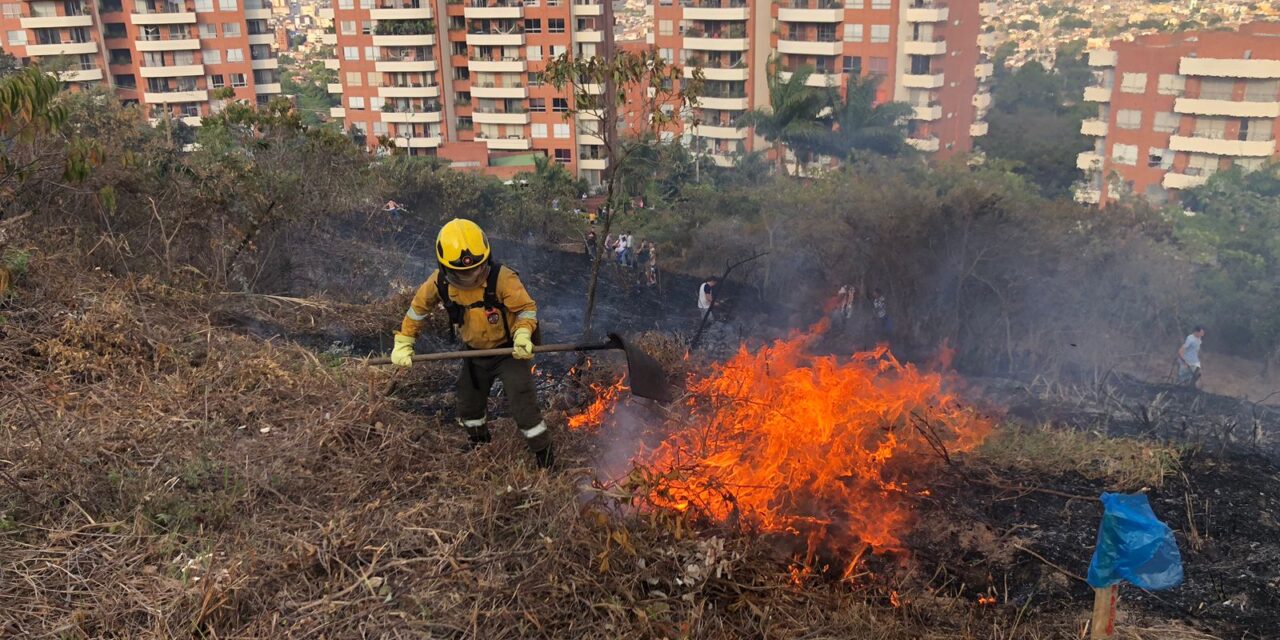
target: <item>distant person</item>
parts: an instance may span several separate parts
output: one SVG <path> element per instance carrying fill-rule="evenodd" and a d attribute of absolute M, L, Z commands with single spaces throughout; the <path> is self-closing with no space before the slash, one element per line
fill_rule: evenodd
<path fill-rule="evenodd" d="M 598 213 L 593 210 L 588 212 L 587 216 L 590 225 L 594 226 L 597 222 L 598 218 Z"/>
<path fill-rule="evenodd" d="M 611 257 L 615 251 L 618 240 L 613 234 L 607 234 L 606 237 L 604 247 L 606 259 L 607 258 Z"/>
<path fill-rule="evenodd" d="M 589 230 L 584 238 L 586 249 L 586 253 L 590 262 L 594 262 L 597 258 L 597 244 L 598 236 L 594 230 Z"/>
<path fill-rule="evenodd" d="M 886 342 L 890 339 L 892 332 L 892 321 L 887 309 L 887 302 L 883 293 L 879 288 L 874 288 L 871 293 L 870 297 L 873 305 L 873 314 L 876 320 L 878 330 L 881 340 Z"/>
<path fill-rule="evenodd" d="M 400 212 L 405 210 L 403 205 L 393 200 L 388 200 L 384 206 L 383 209 L 384 212 Z"/>
<path fill-rule="evenodd" d="M 626 233 L 621 233 L 618 238 L 618 241 L 615 247 L 615 260 L 620 265 L 625 265 L 631 236 Z"/>
<path fill-rule="evenodd" d="M 651 287 L 656 285 L 658 281 L 656 247 L 653 242 L 648 242 L 646 248 L 646 270 L 647 284 Z"/>
<path fill-rule="evenodd" d="M 699 286 L 697 300 L 698 309 L 700 318 L 705 316 L 708 322 L 715 322 L 714 315 L 711 311 L 715 300 L 715 288 L 719 282 L 717 276 L 711 276 Z"/>
<path fill-rule="evenodd" d="M 839 290 L 837 296 L 837 304 L 835 312 L 836 318 L 841 325 L 847 324 L 852 318 L 856 303 L 857 293 L 857 287 L 850 284 L 844 284 Z"/>
<path fill-rule="evenodd" d="M 1201 372 L 1201 363 L 1199 357 L 1199 353 L 1206 330 L 1201 326 L 1195 326 L 1191 334 L 1187 336 L 1178 352 L 1178 371 L 1177 378 L 1178 384 L 1193 387 L 1197 387 Z"/>

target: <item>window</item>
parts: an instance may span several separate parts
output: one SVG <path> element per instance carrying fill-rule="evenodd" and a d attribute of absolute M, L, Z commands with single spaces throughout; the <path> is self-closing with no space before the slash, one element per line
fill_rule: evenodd
<path fill-rule="evenodd" d="M 567 98 L 553 98 L 553 111 L 561 113 L 569 111 L 568 110 Z"/>
<path fill-rule="evenodd" d="M 843 39 L 847 42 L 862 42 L 864 35 L 864 26 L 861 24 L 845 24 L 844 27 Z"/>
<path fill-rule="evenodd" d="M 1112 159 L 1114 163 L 1132 166 L 1136 165 L 1137 159 L 1137 148 L 1135 145 L 1119 144 L 1114 144 L 1112 150 Z"/>
<path fill-rule="evenodd" d="M 524 22 L 526 33 L 541 33 L 541 19 L 526 19 Z"/>
<path fill-rule="evenodd" d="M 152 67 L 160 67 L 165 66 L 164 55 L 162 52 L 143 52 L 143 59 L 144 61 L 143 66 Z"/>
<path fill-rule="evenodd" d="M 175 51 L 173 54 L 174 64 L 180 66 L 186 66 L 195 64 L 194 52 L 187 50 L 189 51 Z"/>
<path fill-rule="evenodd" d="M 106 23 L 104 26 L 104 37 L 109 39 L 126 38 L 127 36 L 126 25 L 123 23 Z"/>
<path fill-rule="evenodd" d="M 375 136 L 384 137 L 389 136 L 389 128 L 387 123 L 380 121 L 375 121 L 372 126 L 372 131 Z"/>
<path fill-rule="evenodd" d="M 660 48 L 659 51 L 660 57 L 665 61 L 669 63 L 674 63 L 674 53 L 673 49 L 669 48 Z"/>
<path fill-rule="evenodd" d="M 198 27 L 198 35 L 200 39 L 213 39 L 218 37 L 217 28 L 217 24 L 200 24 Z"/>
<path fill-rule="evenodd" d="M 865 0 L 845 0 L 844 4 L 845 8 L 850 9 L 865 9 Z"/>
<path fill-rule="evenodd" d="M 201 50 L 202 59 L 204 64 L 221 64 L 221 50 Z"/>
<path fill-rule="evenodd" d="M 560 19 L 552 18 L 548 20 L 548 33 L 565 33 L 565 19 Z"/>
<path fill-rule="evenodd" d="M 452 42 L 452 55 L 457 56 L 467 56 L 467 46 L 464 40 L 463 42 Z"/>
<path fill-rule="evenodd" d="M 887 75 L 889 67 L 889 59 L 885 57 L 870 57 L 868 60 L 868 71 L 870 74 L 881 75 Z"/>
<path fill-rule="evenodd" d="M 188 39 L 188 33 L 186 25 L 170 25 L 168 31 L 168 39 L 173 40 Z"/>
<path fill-rule="evenodd" d="M 659 35 L 664 36 L 672 36 L 674 32 L 673 21 L 671 20 L 659 20 Z"/>
<path fill-rule="evenodd" d="M 466 27 L 465 18 L 462 16 L 450 16 L 448 29 L 453 31 L 460 30 L 464 30 Z"/>
<path fill-rule="evenodd" d="M 367 80 L 366 85 L 372 87 L 378 87 L 383 86 L 382 79 L 382 74 L 379 72 L 373 71 L 371 72 L 367 72 L 366 77 Z"/>
<path fill-rule="evenodd" d="M 891 0 L 872 0 L 871 9 L 884 10 L 890 9 L 891 5 Z"/>
<path fill-rule="evenodd" d="M 1196 117 L 1193 134 L 1196 137 L 1216 139 L 1224 139 L 1226 129 L 1227 119 L 1223 118 L 1201 117 Z"/>
<path fill-rule="evenodd" d="M 1122 77 L 1122 82 L 1121 91 L 1125 93 L 1138 94 L 1145 93 L 1147 82 L 1147 73 L 1124 73 Z"/>
<path fill-rule="evenodd" d="M 539 45 L 529 45 L 527 48 L 527 61 L 541 61 L 543 58 L 543 48 Z"/>
<path fill-rule="evenodd" d="M 347 47 L 343 47 L 343 60 L 359 60 L 359 48 L 357 47 L 345 46 Z"/>
<path fill-rule="evenodd" d="M 546 103 L 545 98 L 529 98 L 529 108 L 531 112 L 546 112 Z"/>
<path fill-rule="evenodd" d="M 551 57 L 556 58 L 561 56 L 567 51 L 567 47 L 563 45 L 551 45 Z"/>
<path fill-rule="evenodd" d="M 354 4 L 353 0 L 338 0 L 338 5 L 339 9 L 344 9 L 349 10 L 354 8 Z"/>
<path fill-rule="evenodd" d="M 1141 110 L 1125 109 L 1117 110 L 1116 117 L 1117 127 L 1121 129 L 1133 130 L 1141 128 L 1142 114 Z"/>
<path fill-rule="evenodd" d="M 226 50 L 226 62 L 243 62 L 244 59 L 243 54 L 243 50 L 239 48 L 235 48 Z"/>
<path fill-rule="evenodd" d="M 247 86 L 245 75 L 241 73 L 231 73 L 230 78 L 232 87 L 238 88 L 242 88 Z"/>
<path fill-rule="evenodd" d="M 240 25 L 237 23 L 223 23 L 222 28 L 224 37 L 240 37 L 241 33 Z"/>
<path fill-rule="evenodd" d="M 219 74 L 209 76 L 208 80 L 209 82 L 209 86 L 213 89 L 219 89 L 225 87 L 224 77 L 220 74 Z"/>
<path fill-rule="evenodd" d="M 1246 172 L 1255 171 L 1261 168 L 1268 160 L 1264 158 L 1235 158 L 1233 161 L 1233 166 L 1240 168 Z"/>
<path fill-rule="evenodd" d="M 548 135 L 548 129 L 546 124 L 533 123 L 531 127 L 532 138 L 546 138 Z"/>
<path fill-rule="evenodd" d="M 364 49 L 364 60 L 374 61 L 380 59 L 378 48 L 371 46 L 365 46 Z"/>
<path fill-rule="evenodd" d="M 1221 100 L 1233 100 L 1235 80 L 1231 79 L 1210 79 L 1206 78 L 1201 80 L 1199 97 L 1202 99 Z"/>
<path fill-rule="evenodd" d="M 554 125 L 553 132 L 555 138 L 564 139 L 568 139 L 570 136 L 570 126 L 566 123 L 559 123 Z"/>
<path fill-rule="evenodd" d="M 361 9 L 370 9 L 374 8 L 374 0 L 360 0 L 359 5 Z"/>
<path fill-rule="evenodd" d="M 1184 93 L 1186 80 L 1185 76 L 1174 74 L 1160 74 L 1158 78 L 1158 94 L 1165 95 L 1180 96 Z"/>
<path fill-rule="evenodd" d="M 350 87 L 357 87 L 362 86 L 363 80 L 363 74 L 359 72 L 346 72 L 346 84 Z"/>
<path fill-rule="evenodd" d="M 1180 114 L 1165 112 L 1155 113 L 1152 127 L 1154 132 L 1168 133 L 1172 133 L 1178 130 L 1181 118 Z"/>
<path fill-rule="evenodd" d="M 568 164 L 572 161 L 571 150 L 567 149 L 554 149 L 554 158 L 557 163 L 564 164 Z"/>
<path fill-rule="evenodd" d="M 375 111 L 381 111 L 385 103 L 385 98 L 379 97 L 370 97 L 369 100 L 369 106 L 370 110 Z"/>
<path fill-rule="evenodd" d="M 342 35 L 355 35 L 356 31 L 356 21 L 342 21 L 340 26 Z"/>
<path fill-rule="evenodd" d="M 7 19 L 19 19 L 21 16 L 21 5 L 17 3 L 6 3 L 0 6 L 0 15 Z"/>
<path fill-rule="evenodd" d="M 205 13 L 213 11 L 213 0 L 195 0 L 195 11 L 198 13 Z"/>
<path fill-rule="evenodd" d="M 1241 119 L 1238 139 L 1248 141 L 1269 141 L 1273 139 L 1272 120 L 1268 119 Z"/>
<path fill-rule="evenodd" d="M 7 41 L 12 46 L 25 46 L 27 43 L 27 35 L 25 30 L 7 31 Z"/>
<path fill-rule="evenodd" d="M 1219 164 L 1219 160 L 1217 156 L 1213 156 L 1202 154 L 1191 154 L 1188 161 L 1187 175 L 1198 176 L 1208 176 L 1214 174 L 1218 170 Z"/>
<path fill-rule="evenodd" d="M 363 97 L 357 96 L 353 96 L 348 98 L 348 108 L 355 110 L 365 110 L 365 102 Z"/>
<path fill-rule="evenodd" d="M 862 69 L 862 60 L 860 56 L 844 56 L 842 64 L 842 72 L 848 74 L 861 75 Z"/>
<path fill-rule="evenodd" d="M 361 21 L 361 33 L 364 35 L 371 35 L 373 31 L 373 24 L 371 20 Z"/>
<path fill-rule="evenodd" d="M 129 88 L 131 89 L 136 88 L 136 78 L 132 75 L 116 75 L 113 77 L 115 86 L 119 88 Z"/>
<path fill-rule="evenodd" d="M 238 4 L 237 0 L 219 0 L 219 7 L 221 11 L 236 11 L 238 8 Z"/>
<path fill-rule="evenodd" d="M 538 87 L 543 86 L 544 82 L 543 77 L 541 72 L 529 72 L 527 75 L 527 83 L 529 87 Z"/>
<path fill-rule="evenodd" d="M 1169 149 L 1153 148 L 1148 149 L 1148 168 L 1159 168 L 1163 170 L 1170 170 L 1172 166 L 1174 154 Z"/>
<path fill-rule="evenodd" d="M 1275 102 L 1280 81 L 1274 80 L 1248 80 L 1245 85 L 1244 100 L 1248 102 Z"/>
<path fill-rule="evenodd" d="M 890 33 L 890 27 L 887 25 L 871 25 L 871 33 L 870 42 L 875 43 L 885 43 L 889 41 Z"/>

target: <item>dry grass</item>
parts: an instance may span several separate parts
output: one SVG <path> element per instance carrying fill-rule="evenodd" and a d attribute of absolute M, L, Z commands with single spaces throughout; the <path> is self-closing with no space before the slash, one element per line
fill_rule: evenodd
<path fill-rule="evenodd" d="M 1178 469 L 1179 453 L 1177 449 L 1157 442 L 1105 436 L 1099 434 L 1049 426 L 1029 427 L 1006 425 L 993 433 L 977 451 L 981 459 L 1000 467 L 1053 475 L 1077 473 L 1086 478 L 1103 480 L 1114 490 L 1130 490 L 1162 486 L 1164 479 Z"/>
<path fill-rule="evenodd" d="M 211 318 L 228 312 L 226 297 L 203 297 L 143 280 L 127 281 L 60 268 L 70 260 L 64 256 L 36 262 L 0 315 L 0 513 L 0 637 L 29 638 L 870 638 L 1075 638 L 1079 631 L 1076 619 L 1029 622 L 1016 610 L 976 607 L 962 600 L 904 594 L 896 609 L 875 589 L 837 585 L 793 586 L 772 546 L 748 537 L 672 530 L 663 520 L 629 517 L 625 497 L 592 496 L 583 489 L 582 434 L 561 434 L 566 470 L 551 475 L 533 469 L 510 424 L 498 424 L 496 445 L 473 455 L 460 453 L 463 438 L 438 418 L 412 413 L 386 396 L 387 388 L 417 383 L 440 372 L 401 373 L 327 361 L 294 346 L 276 346 L 219 329 Z M 377 324 L 387 312 L 380 308 L 346 322 Z"/>

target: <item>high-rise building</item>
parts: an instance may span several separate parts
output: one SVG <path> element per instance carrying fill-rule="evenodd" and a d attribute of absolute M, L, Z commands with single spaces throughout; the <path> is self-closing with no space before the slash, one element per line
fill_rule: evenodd
<path fill-rule="evenodd" d="M 986 123 L 981 119 L 992 101 L 985 85 L 993 70 L 981 53 L 980 42 L 991 35 L 981 33 L 982 16 L 991 13 L 994 3 L 929 0 L 786 0 L 777 3 L 758 0 L 660 0 L 649 6 L 655 25 L 648 39 L 667 59 L 685 67 L 687 76 L 701 66 L 705 81 L 696 121 L 683 131 L 686 145 L 727 167 L 738 153 L 765 148 L 749 131 L 735 127 L 737 119 L 749 110 L 769 106 L 768 79 L 770 62 L 779 64 L 785 77 L 804 66 L 814 71 L 806 83 L 811 86 L 844 89 L 851 75 L 879 77 L 879 100 L 908 102 L 915 110 L 908 124 L 908 142 L 916 148 L 943 157 L 972 150 L 974 137 L 986 134 Z"/>
<path fill-rule="evenodd" d="M 1096 84 L 1085 89 L 1084 100 L 1097 104 L 1098 116 L 1084 121 L 1081 132 L 1094 138 L 1094 148 L 1078 155 L 1077 165 L 1086 175 L 1076 192 L 1077 200 L 1102 205 L 1128 194 L 1144 196 L 1156 203 L 1165 202 L 1179 190 L 1203 184 L 1212 173 L 1232 167 L 1255 169 L 1277 155 L 1276 136 L 1280 122 L 1280 23 L 1254 23 L 1232 31 L 1208 31 L 1145 35 L 1130 42 L 1115 40 L 1108 49 L 1090 52 L 1089 63 L 1094 69 Z"/>
<path fill-rule="evenodd" d="M 236 98 L 263 103 L 281 92 L 276 54 L 273 47 L 275 32 L 268 24 L 270 0 L 41 0 L 0 3 L 0 46 L 25 63 L 36 62 L 58 73 L 63 81 L 73 85 L 102 83 L 114 90 L 121 101 L 145 105 L 151 118 L 174 117 L 194 126 L 222 104 L 210 96 L 210 91 L 229 86 Z"/>
<path fill-rule="evenodd" d="M 338 0 L 331 11 L 336 31 L 330 37 L 337 57 L 326 64 L 339 72 L 339 82 L 329 88 L 342 96 L 342 105 L 331 113 L 365 135 L 370 147 L 384 139 L 414 155 L 436 155 L 463 169 L 480 169 L 503 177 L 532 169 L 535 156 L 548 157 L 596 185 L 606 164 L 599 122 L 583 112 L 567 118 L 573 101 L 567 90 L 558 90 L 542 82 L 539 74 L 550 60 L 568 51 L 579 57 L 604 56 L 612 45 L 611 8 L 599 0 Z"/>

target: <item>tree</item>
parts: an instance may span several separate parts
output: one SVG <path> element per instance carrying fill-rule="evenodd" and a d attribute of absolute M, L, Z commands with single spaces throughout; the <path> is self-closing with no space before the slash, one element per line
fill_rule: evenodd
<path fill-rule="evenodd" d="M 695 69 L 692 78 L 684 78 L 681 68 L 667 62 L 655 48 L 643 52 L 607 51 L 605 57 L 575 58 L 567 51 L 549 63 L 543 74 L 543 78 L 559 90 L 570 88 L 574 104 L 565 114 L 566 118 L 582 116 L 600 123 L 597 133 L 602 139 L 608 163 L 604 171 L 605 203 L 602 218 L 602 235 L 608 236 L 616 213 L 631 206 L 620 181 L 633 157 L 684 115 L 700 94 L 703 82 L 702 70 Z M 602 260 L 595 260 L 589 279 L 582 331 L 586 337 L 592 333 L 592 319 Z M 624 115 L 627 122 L 646 127 L 653 137 L 625 140 L 620 133 L 619 121 Z"/>
<path fill-rule="evenodd" d="M 787 173 L 784 146 L 798 153 L 816 147 L 830 131 L 818 117 L 825 104 L 825 97 L 821 91 L 806 84 L 813 71 L 811 67 L 800 67 L 783 80 L 780 60 L 770 60 L 767 80 L 770 103 L 768 107 L 757 108 L 740 116 L 735 124 L 739 128 L 752 128 L 756 134 L 764 138 L 772 144 L 781 173 Z"/>
<path fill-rule="evenodd" d="M 911 106 L 904 103 L 892 102 L 876 104 L 879 77 L 873 75 L 864 77 L 852 76 L 848 83 L 843 100 L 835 89 L 829 90 L 831 113 L 828 117 L 834 131 L 822 138 L 819 146 L 825 154 L 842 158 L 864 151 L 890 156 L 900 154 L 905 148 L 905 119 L 913 113 Z"/>

